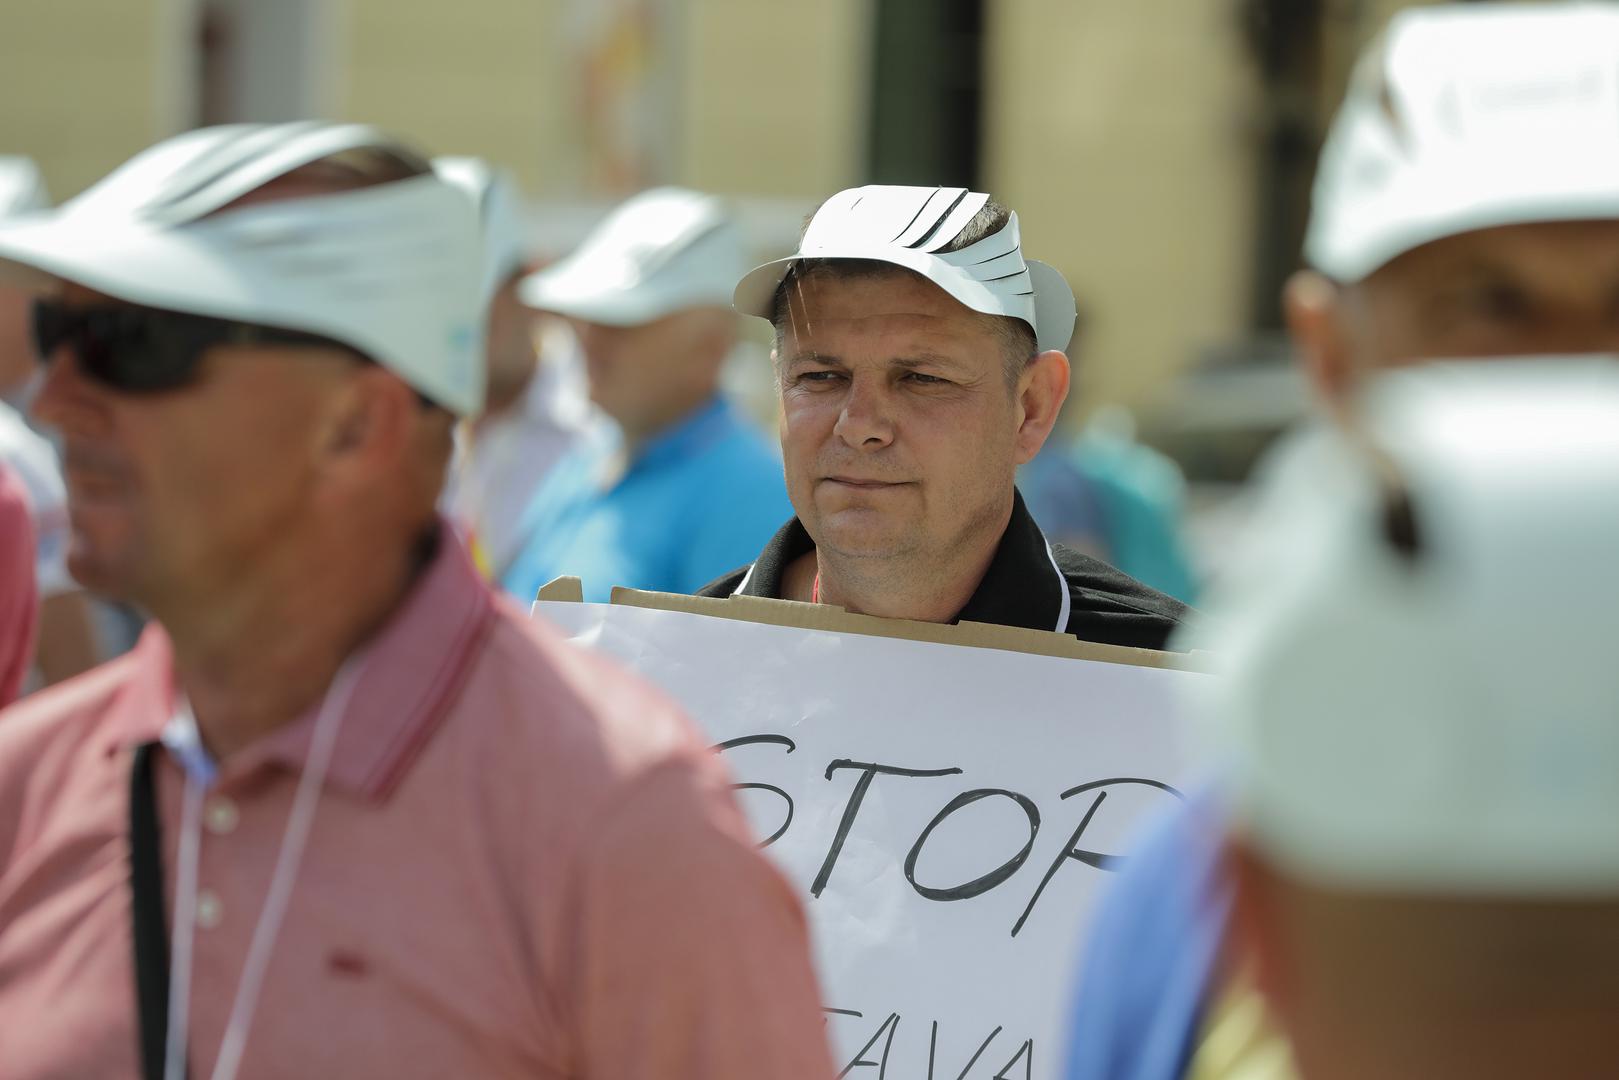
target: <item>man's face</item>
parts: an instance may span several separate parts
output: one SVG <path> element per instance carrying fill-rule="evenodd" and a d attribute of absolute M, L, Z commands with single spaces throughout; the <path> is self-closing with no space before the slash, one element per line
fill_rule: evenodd
<path fill-rule="evenodd" d="M 637 436 L 649 433 L 678 417 L 668 416 L 671 401 L 685 402 L 713 393 L 720 363 L 729 344 L 733 314 L 726 310 L 690 308 L 637 326 L 613 326 L 576 320 L 572 322 L 585 361 L 591 399 L 628 432 Z"/>
<path fill-rule="evenodd" d="M 23 388 L 36 369 L 36 363 L 30 325 L 33 296 L 30 292 L 11 285 L 0 284 L 0 397 L 12 396 Z"/>
<path fill-rule="evenodd" d="M 519 390 L 534 373 L 538 357 L 534 334 L 535 313 L 522 304 L 517 292 L 524 273 L 519 272 L 510 276 L 496 291 L 490 302 L 486 327 L 486 358 L 490 398 L 505 398 Z"/>
<path fill-rule="evenodd" d="M 900 558 L 940 553 L 1002 529 L 1011 506 L 1015 468 L 1036 453 L 1055 415 L 1027 425 L 1020 388 L 1030 376 L 1009 387 L 1005 373 L 1006 343 L 994 326 L 918 275 L 898 273 L 841 278 L 814 274 L 794 284 L 776 360 L 783 408 L 782 444 L 788 492 L 797 514 L 818 546 L 848 557 Z"/>
<path fill-rule="evenodd" d="M 1289 324 L 1321 389 L 1330 401 L 1343 402 L 1359 376 L 1369 371 L 1439 358 L 1477 358 L 1619 351 L 1619 222 L 1572 222 L 1504 226 L 1441 239 L 1401 255 L 1358 284 L 1337 287 L 1306 274 L 1289 286 Z"/>
<path fill-rule="evenodd" d="M 341 352 L 269 346 L 212 348 L 203 358 L 195 382 L 173 390 L 146 394 L 121 393 L 86 376 L 65 349 L 54 356 L 33 410 L 61 433 L 72 533 L 67 564 L 74 577 L 93 591 L 146 604 L 173 598 L 252 571 L 257 561 L 273 559 L 279 536 L 308 508 L 320 443 L 321 404 L 331 384 L 353 365 Z M 73 306 L 103 306 L 114 301 L 71 285 L 63 300 Z"/>

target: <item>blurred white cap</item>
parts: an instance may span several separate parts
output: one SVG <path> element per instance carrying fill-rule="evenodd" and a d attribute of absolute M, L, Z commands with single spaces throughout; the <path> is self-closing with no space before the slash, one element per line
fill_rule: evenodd
<path fill-rule="evenodd" d="M 64 279 L 135 304 L 314 332 L 351 346 L 386 367 L 433 401 L 460 414 L 473 414 L 481 407 L 484 375 L 479 291 L 481 248 L 477 219 L 465 195 L 433 173 L 414 150 L 368 126 L 303 121 L 283 124 L 237 124 L 197 130 L 157 143 L 60 208 L 0 223 L 0 275 L 45 289 Z M 347 192 L 269 201 L 225 210 L 235 200 L 304 165 L 353 151 L 377 151 L 424 171 L 422 175 Z"/>
<path fill-rule="evenodd" d="M 1447 236 L 1484 228 L 1521 223 L 1619 218 L 1619 7 L 1606 3 L 1458 5 L 1412 8 L 1395 15 L 1379 42 L 1362 59 L 1325 145 L 1317 175 L 1304 255 L 1309 263 L 1337 281 L 1357 281 L 1406 251 Z"/>
<path fill-rule="evenodd" d="M 666 186 L 644 192 L 619 205 L 571 255 L 523 280 L 520 293 L 526 305 L 584 321 L 617 326 L 640 325 L 685 309 L 714 306 L 730 307 L 733 284 L 746 267 L 744 244 L 740 229 L 719 199 L 690 190 Z"/>
<path fill-rule="evenodd" d="M 50 202 L 47 188 L 38 166 L 31 158 L 17 155 L 0 155 L 0 219 L 49 208 Z"/>
<path fill-rule="evenodd" d="M 1280 867 L 1300 878 L 1351 889 L 1449 895 L 1614 895 L 1619 891 L 1619 669 L 1613 655 L 1619 621 L 1619 358 L 1539 359 L 1425 366 L 1383 376 L 1370 389 L 1361 414 L 1363 445 L 1342 437 L 1331 446 L 1339 467 L 1360 480 L 1321 492 L 1324 469 L 1280 469 L 1284 490 L 1272 491 L 1267 570 L 1211 605 L 1191 639 L 1220 649 L 1224 671 L 1200 690 L 1202 710 L 1229 768 L 1236 828 Z"/>
<path fill-rule="evenodd" d="M 942 252 L 989 201 L 989 195 L 961 188 L 873 185 L 841 191 L 827 199 L 814 214 L 794 255 L 755 267 L 735 287 L 735 307 L 742 313 L 772 319 L 776 291 L 792 266 L 804 259 L 876 260 L 917 272 L 973 311 L 1019 319 L 1031 326 L 1041 350 L 1066 350 L 1072 337 L 1077 310 L 1074 294 L 1060 273 L 1046 264 L 1024 259 L 1015 212 L 1001 229 L 957 251 Z"/>
<path fill-rule="evenodd" d="M 520 195 L 510 172 L 478 158 L 442 156 L 434 159 L 433 167 L 441 177 L 463 190 L 472 200 L 482 227 L 483 251 L 483 270 L 482 283 L 486 302 L 516 272 L 526 264 L 528 255 L 526 247 Z"/>

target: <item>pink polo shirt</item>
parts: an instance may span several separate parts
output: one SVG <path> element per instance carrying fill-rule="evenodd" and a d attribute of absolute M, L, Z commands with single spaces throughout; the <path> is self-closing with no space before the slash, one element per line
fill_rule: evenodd
<path fill-rule="evenodd" d="M 788 886 L 759 853 L 730 795 L 728 777 L 672 704 L 609 662 L 574 648 L 494 596 L 447 533 L 433 566 L 374 643 L 347 713 L 246 1046 L 240 1077 L 828 1078 L 831 1074 L 802 912 Z M 0 713 L 0 1077 L 130 1077 L 138 1074 L 127 833 L 132 748 L 159 735 L 176 699 L 168 638 L 154 626 L 131 654 Z M 189 1039 L 192 1076 L 208 1077 L 216 1059 L 314 723 L 314 711 L 227 761 L 203 806 Z M 184 775 L 167 753 L 155 762 L 171 911 Z"/>
<path fill-rule="evenodd" d="M 38 607 L 35 561 L 35 533 L 24 488 L 19 478 L 0 462 L 0 707 L 11 702 L 19 693 L 32 662 Z"/>

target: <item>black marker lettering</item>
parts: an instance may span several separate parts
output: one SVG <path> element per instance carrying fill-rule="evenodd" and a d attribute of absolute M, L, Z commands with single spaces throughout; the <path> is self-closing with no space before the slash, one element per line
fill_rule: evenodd
<path fill-rule="evenodd" d="M 782 798 L 786 805 L 786 815 L 780 827 L 766 839 L 759 844 L 760 848 L 768 847 L 785 834 L 792 822 L 794 814 L 794 802 L 787 792 L 773 785 L 758 783 L 738 783 L 733 785 L 733 790 L 748 790 L 753 789 L 770 791 Z M 766 743 L 784 745 L 788 754 L 796 750 L 796 744 L 789 738 L 783 735 L 763 734 L 762 735 L 744 736 L 725 741 L 711 748 L 716 751 L 723 751 L 742 746 Z"/>
<path fill-rule="evenodd" d="M 812 897 L 819 897 L 825 887 L 871 783 L 877 774 L 912 777 L 934 777 L 958 774 L 963 770 L 956 768 L 929 770 L 917 770 L 839 758 L 828 765 L 825 776 L 829 781 L 835 772 L 848 768 L 861 769 L 861 775 L 853 789 L 825 859 L 811 886 Z"/>
<path fill-rule="evenodd" d="M 898 1013 L 890 1013 L 888 1017 L 850 1062 L 837 1076 L 840 1080 L 857 1067 L 879 1067 L 879 1080 L 885 1072 L 888 1053 L 900 1018 Z M 880 1060 L 876 1061 L 866 1060 L 864 1056 L 884 1034 L 888 1031 L 888 1040 Z"/>
<path fill-rule="evenodd" d="M 1012 929 L 1011 936 L 1015 937 L 1025 924 L 1035 905 L 1057 871 L 1067 860 L 1072 859 L 1101 870 L 1115 870 L 1122 861 L 1120 857 L 1079 849 L 1076 845 L 1107 796 L 1106 788 L 1131 784 L 1143 785 L 1165 791 L 1178 798 L 1184 798 L 1181 792 L 1161 782 L 1137 778 L 1110 778 L 1081 785 L 1064 792 L 1059 796 L 1063 799 L 1095 790 L 1096 796 L 1080 823 L 1048 869 L 1023 912 Z"/>
<path fill-rule="evenodd" d="M 964 1080 L 972 1068 L 988 1047 L 993 1040 L 1002 1030 L 1002 1026 L 997 1026 L 986 1038 L 958 1075 L 957 1080 Z"/>
<path fill-rule="evenodd" d="M 1032 1080 L 1032 1040 L 1026 1040 L 1011 1060 L 996 1073 L 992 1080 L 1017 1080 L 1011 1076 L 1010 1072 L 1020 1059 L 1024 1062 L 1023 1080 Z"/>
<path fill-rule="evenodd" d="M 977 896 L 999 885 L 1021 868 L 1033 849 L 1040 824 L 1040 814 L 1035 804 L 1024 795 L 1004 789 L 976 789 L 962 793 L 948 803 L 929 823 L 914 843 L 904 863 L 905 877 L 919 895 L 931 900 L 945 902 L 964 900 Z M 993 796 L 1001 796 L 1012 800 L 1022 809 L 1028 820 L 1029 832 L 1027 840 L 1019 852 L 995 869 L 975 879 L 953 887 L 935 888 L 919 884 L 915 878 L 915 867 L 921 852 L 933 830 L 955 812 L 972 803 Z"/>

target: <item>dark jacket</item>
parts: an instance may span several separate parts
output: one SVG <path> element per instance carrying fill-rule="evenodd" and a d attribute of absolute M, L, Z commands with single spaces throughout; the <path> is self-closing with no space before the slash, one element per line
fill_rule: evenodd
<path fill-rule="evenodd" d="M 1067 632 L 1085 641 L 1161 650 L 1188 609 L 1175 599 L 1151 589 L 1098 560 L 1048 542 L 1027 511 L 1020 494 L 1015 494 L 1013 513 L 982 582 L 953 621 L 969 621 Z M 796 517 L 779 530 L 754 563 L 731 572 L 701 589 L 698 595 L 724 597 L 736 594 L 780 598 L 784 569 L 815 545 Z"/>

